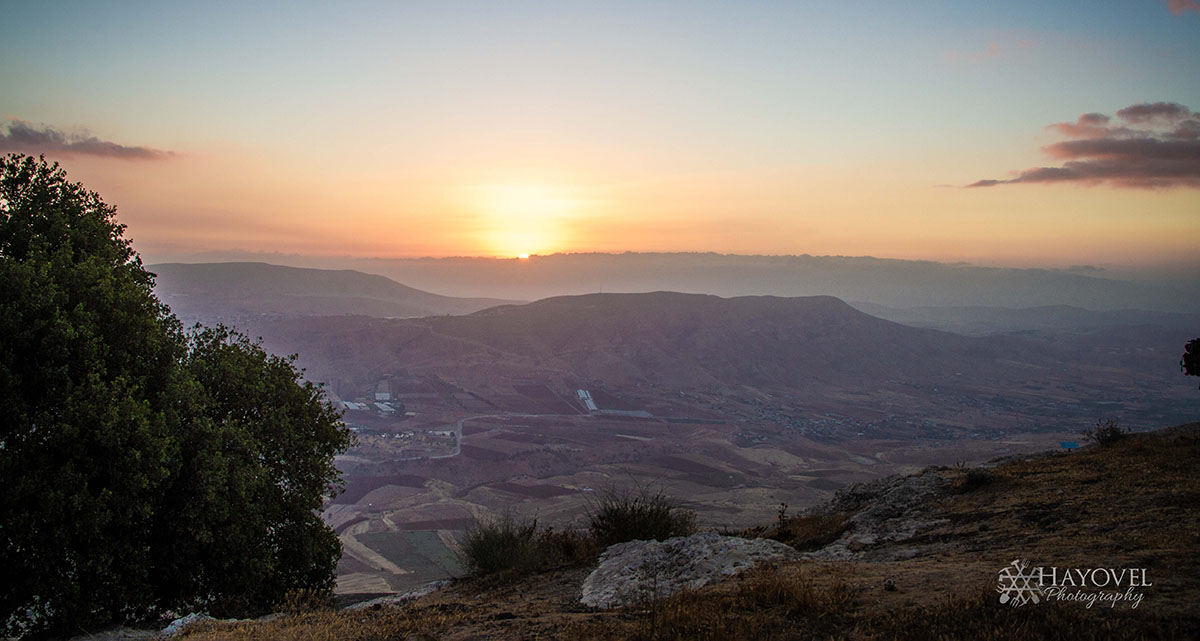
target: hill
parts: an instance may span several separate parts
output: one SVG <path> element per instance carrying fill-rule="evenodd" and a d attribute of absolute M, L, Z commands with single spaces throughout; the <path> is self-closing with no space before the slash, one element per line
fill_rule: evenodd
<path fill-rule="evenodd" d="M 760 296 L 725 298 L 708 295 L 656 292 L 644 294 L 599 294 L 550 298 L 526 305 L 496 307 L 467 316 L 432 320 L 429 325 L 438 333 L 543 362 L 560 361 L 581 378 L 687 387 L 699 385 L 788 387 L 806 384 L 840 384 L 875 385 L 901 378 L 913 382 L 953 370 L 972 380 L 983 364 L 999 358 L 1037 360 L 1041 357 L 1029 346 L 1005 338 L 973 339 L 937 331 L 911 328 L 862 313 L 836 298 L 823 296 L 787 298 Z"/>
<path fill-rule="evenodd" d="M 580 587 L 593 566 L 565 567 L 511 581 L 471 579 L 457 581 L 425 597 L 364 610 L 318 610 L 280 617 L 268 623 L 209 623 L 188 630 L 183 639 L 331 639 L 418 638 L 443 640 L 537 638 L 612 639 L 1013 639 L 1189 639 L 1200 635 L 1200 616 L 1194 606 L 1200 595 L 1200 483 L 1192 471 L 1200 450 L 1200 424 L 1194 423 L 1068 454 L 1056 452 L 1011 457 L 971 469 L 935 467 L 848 488 L 827 504 L 741 534 L 779 539 L 806 553 L 803 560 L 778 563 L 714 585 L 611 611 L 591 610 L 579 605 Z M 1063 598 L 1044 591 L 1037 602 L 1002 603 L 1000 589 L 1016 585 L 1003 577 L 1015 559 L 1055 570 Z"/>
<path fill-rule="evenodd" d="M 1173 370 L 1185 333 L 1123 348 L 1109 336 L 1064 341 L 1018 336 L 966 336 L 925 328 L 916 328 L 873 317 L 831 297 L 735 297 L 657 292 L 644 294 L 598 294 L 549 298 L 525 305 L 498 306 L 464 316 L 382 321 L 371 319 L 316 319 L 258 323 L 254 328 L 276 351 L 303 353 L 303 363 L 315 377 L 334 383 L 336 394 L 350 400 L 380 377 L 438 375 L 475 394 L 512 379 L 549 379 L 564 393 L 584 385 L 620 392 L 638 390 L 638 395 L 701 394 L 712 404 L 727 406 L 768 393 L 785 402 L 821 404 L 820 393 L 854 393 L 858 409 L 877 406 L 871 396 L 891 395 L 876 414 L 882 420 L 936 404 L 945 409 L 964 404 L 991 414 L 990 421 L 1018 414 L 1065 418 L 1065 413 L 1105 411 L 1095 404 L 1136 382 L 1135 389 L 1121 396 L 1126 404 L 1145 401 L 1138 410 L 1156 413 L 1171 405 L 1150 402 L 1151 397 L 1186 395 L 1188 386 Z M 1146 420 L 1170 421 L 1170 416 L 1142 414 Z M 1136 353 L 1128 365 L 1125 350 Z"/>
<path fill-rule="evenodd" d="M 403 285 L 385 277 L 351 270 L 329 270 L 288 267 L 263 263 L 165 263 L 150 266 L 148 270 L 156 274 L 155 294 L 184 320 L 235 320 L 263 315 L 314 316 L 355 314 L 379 317 L 412 317 L 470 313 L 488 307 L 513 301 L 482 298 L 458 298 L 442 296 Z"/>

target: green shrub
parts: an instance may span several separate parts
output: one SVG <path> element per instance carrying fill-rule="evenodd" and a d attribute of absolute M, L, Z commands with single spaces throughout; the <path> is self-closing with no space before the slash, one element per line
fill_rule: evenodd
<path fill-rule="evenodd" d="M 594 503 L 589 519 L 589 531 L 600 547 L 633 540 L 662 540 L 677 536 L 686 536 L 695 532 L 695 513 L 682 507 L 662 493 L 652 493 L 645 487 L 635 492 L 607 491 Z"/>

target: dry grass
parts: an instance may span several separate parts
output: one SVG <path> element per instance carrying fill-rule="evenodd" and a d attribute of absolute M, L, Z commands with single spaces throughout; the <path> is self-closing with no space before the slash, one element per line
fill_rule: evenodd
<path fill-rule="evenodd" d="M 463 623 L 471 614 L 467 607 L 446 608 L 435 605 L 421 607 L 415 606 L 382 607 L 375 609 L 340 611 L 324 609 L 303 613 L 282 615 L 272 621 L 231 623 L 210 622 L 191 626 L 178 638 L 190 641 L 376 641 L 387 639 L 403 640 L 422 633 L 436 639 L 439 633 Z"/>
<path fill-rule="evenodd" d="M 811 514 L 782 519 L 772 527 L 755 534 L 764 538 L 769 538 L 785 543 L 802 552 L 818 549 L 838 539 L 847 530 L 852 513 L 841 512 L 830 514 Z"/>
<path fill-rule="evenodd" d="M 962 639 L 975 641 L 1078 640 L 1083 641 L 1186 638 L 1182 630 L 1166 621 L 1125 612 L 1094 612 L 1063 604 L 1019 609 L 999 604 L 990 583 L 934 605 L 882 609 L 859 602 L 856 591 L 840 581 L 819 584 L 798 568 L 755 572 L 723 589 L 683 592 L 641 611 L 627 611 L 624 618 L 598 619 L 581 623 L 567 636 L 582 640 L 682 641 L 687 640 L 730 641 L 824 639 L 881 639 L 915 641 Z"/>

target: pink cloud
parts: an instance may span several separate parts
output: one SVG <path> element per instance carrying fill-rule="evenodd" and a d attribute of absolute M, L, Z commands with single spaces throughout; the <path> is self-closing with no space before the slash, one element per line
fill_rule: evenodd
<path fill-rule="evenodd" d="M 109 141 L 102 140 L 88 134 L 72 135 L 46 125 L 38 126 L 16 118 L 8 117 L 0 128 L 0 152 L 51 153 L 58 153 L 66 155 L 85 155 L 132 160 L 157 160 L 172 157 L 174 153 L 143 146 L 128 146 Z"/>
<path fill-rule="evenodd" d="M 1057 167 L 1040 167 L 1018 171 L 1012 179 L 983 179 L 968 187 L 986 187 L 1004 184 L 1072 182 L 1087 184 L 1108 184 L 1118 187 L 1145 188 L 1200 188 L 1200 115 L 1177 103 L 1158 102 L 1136 104 L 1117 111 L 1118 124 L 1111 124 L 1112 118 L 1096 113 L 1083 114 L 1073 123 L 1056 123 L 1048 126 L 1071 139 L 1044 146 L 1043 152 L 1063 163 Z"/>
<path fill-rule="evenodd" d="M 1169 11 L 1175 15 L 1180 16 L 1187 11 L 1195 11 L 1200 13 L 1200 3 L 1195 0 L 1167 0 L 1167 4 Z"/>

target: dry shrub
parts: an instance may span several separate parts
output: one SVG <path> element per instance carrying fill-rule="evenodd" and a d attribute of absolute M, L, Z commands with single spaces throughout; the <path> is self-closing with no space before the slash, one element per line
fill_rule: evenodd
<path fill-rule="evenodd" d="M 465 532 L 460 548 L 460 560 L 469 573 L 476 575 L 487 575 L 503 572 L 528 573 L 537 568 L 541 561 L 538 546 L 538 529 L 536 519 L 524 519 L 507 514 L 497 520 L 480 522 Z"/>
<path fill-rule="evenodd" d="M 835 541 L 849 528 L 850 513 L 840 512 L 829 514 L 808 514 L 785 519 L 772 529 L 766 531 L 762 536 L 785 543 L 800 551 L 806 551 L 818 549 Z"/>
<path fill-rule="evenodd" d="M 274 607 L 274 612 L 286 614 L 302 614 L 330 608 L 330 595 L 329 591 L 309 589 L 295 589 L 288 592 Z"/>
<path fill-rule="evenodd" d="M 596 541 L 590 534 L 570 529 L 556 530 L 551 527 L 541 531 L 538 535 L 537 544 L 540 553 L 543 559 L 541 565 L 546 568 L 559 566 L 575 566 L 593 563 L 599 555 L 600 549 Z"/>
<path fill-rule="evenodd" d="M 1092 428 L 1082 430 L 1081 434 L 1086 441 L 1094 443 L 1102 447 L 1108 447 L 1126 438 L 1130 433 L 1128 429 L 1119 427 L 1115 420 L 1109 419 L 1100 421 Z"/>
<path fill-rule="evenodd" d="M 589 519 L 589 529 L 592 536 L 602 548 L 617 543 L 635 540 L 663 540 L 678 536 L 686 536 L 695 532 L 695 512 L 682 507 L 675 501 L 660 492 L 653 492 L 644 487 L 633 491 L 620 492 L 613 490 L 606 491 L 594 502 Z"/>
<path fill-rule="evenodd" d="M 968 492 L 991 484 L 997 479 L 997 475 L 989 469 L 981 468 L 969 468 L 960 479 L 957 487 L 960 492 Z"/>
<path fill-rule="evenodd" d="M 598 556 L 598 547 L 592 536 L 573 530 L 539 529 L 537 519 L 525 519 L 506 515 L 497 520 L 481 522 L 466 532 L 461 544 L 460 559 L 469 573 L 477 577 L 488 576 L 505 580 L 513 580 L 531 573 L 566 565 L 570 566 L 591 563 Z"/>

